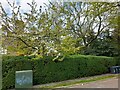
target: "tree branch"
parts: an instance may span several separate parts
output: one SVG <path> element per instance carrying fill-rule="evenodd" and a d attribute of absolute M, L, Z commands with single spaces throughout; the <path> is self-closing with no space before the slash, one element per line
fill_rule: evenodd
<path fill-rule="evenodd" d="M 17 38 L 18 39 L 24 43 L 27 47 L 31 47 L 31 48 L 36 50 L 38 49 L 30 45 L 21 38 L 20 37 L 10 36 L 7 35 L 7 37 Z"/>

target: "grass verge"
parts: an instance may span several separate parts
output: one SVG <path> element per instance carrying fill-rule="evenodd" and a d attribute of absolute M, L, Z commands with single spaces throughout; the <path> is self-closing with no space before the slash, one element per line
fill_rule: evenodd
<path fill-rule="evenodd" d="M 66 82 L 62 82 L 54 85 L 40 86 L 39 88 L 52 88 L 50 89 L 55 88 L 62 87 L 69 86 L 82 83 L 86 83 L 96 81 L 103 80 L 115 77 L 117 77 L 117 75 L 109 75 L 107 76 L 94 77 L 91 77 L 87 79 L 79 80 L 75 81 L 77 80 L 74 80 Z"/>

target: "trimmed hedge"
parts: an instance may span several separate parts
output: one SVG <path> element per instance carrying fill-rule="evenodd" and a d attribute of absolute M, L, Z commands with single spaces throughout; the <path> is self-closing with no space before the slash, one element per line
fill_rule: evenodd
<path fill-rule="evenodd" d="M 119 57 L 115 57 L 115 58 L 117 62 L 117 66 L 120 66 L 120 55 Z"/>
<path fill-rule="evenodd" d="M 95 56 L 73 55 L 68 57 L 67 57 L 61 62 L 54 62 L 51 60 L 52 58 L 36 59 L 34 57 L 22 56 L 3 56 L 3 69 L 2 67 L 3 73 L 3 90 L 16 87 L 15 86 L 15 71 L 26 70 L 33 70 L 33 81 L 34 85 L 41 84 L 49 83 L 52 82 L 56 82 L 65 80 L 72 79 L 89 76 L 101 74 L 108 73 L 109 71 L 109 67 L 116 65 L 116 61 L 115 59 L 111 57 Z"/>

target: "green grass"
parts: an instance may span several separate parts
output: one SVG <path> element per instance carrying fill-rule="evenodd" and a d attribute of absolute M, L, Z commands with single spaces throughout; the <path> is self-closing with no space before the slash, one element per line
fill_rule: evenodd
<path fill-rule="evenodd" d="M 70 81 L 66 82 L 59 83 L 55 85 L 46 86 L 42 86 L 39 88 L 54 88 L 66 86 L 78 84 L 82 83 L 86 83 L 100 80 L 104 80 L 110 78 L 116 77 L 116 75 L 108 75 L 110 76 L 105 76 L 95 77 L 87 79 L 76 81 L 72 81 L 68 82 Z"/>

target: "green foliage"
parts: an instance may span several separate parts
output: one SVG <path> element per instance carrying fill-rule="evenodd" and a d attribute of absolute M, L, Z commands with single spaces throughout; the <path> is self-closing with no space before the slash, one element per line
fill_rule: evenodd
<path fill-rule="evenodd" d="M 112 56 L 110 57 L 118 56 L 118 52 L 116 48 L 115 48 L 113 43 L 112 40 L 112 39 L 104 37 L 106 38 L 102 39 L 97 39 L 92 43 L 91 44 L 88 48 L 87 46 L 87 48 L 84 53 L 84 54 L 88 55 L 92 55 L 103 56 Z"/>
<path fill-rule="evenodd" d="M 61 54 L 56 55 L 58 56 L 54 58 L 53 61 L 57 60 L 62 61 L 66 56 L 75 54 L 83 47 L 76 47 L 76 44 L 78 40 L 81 40 L 79 39 L 74 39 L 73 37 L 67 36 L 63 36 L 65 37 L 61 40 L 61 44 L 58 44 L 57 47 L 57 51 Z M 60 59 L 58 59 L 59 57 Z M 61 55 L 61 58 L 60 57 Z"/>
<path fill-rule="evenodd" d="M 107 29 L 115 28 L 119 25 L 116 24 L 119 23 L 117 19 L 116 14 L 117 10 L 116 3 L 109 3 L 103 2 L 105 3 L 93 2 L 88 3 L 84 2 L 64 2 L 63 6 L 62 3 L 53 3 L 49 2 L 49 5 L 44 7 L 44 8 L 43 12 L 41 8 L 37 9 L 37 4 L 34 0 L 30 3 L 28 3 L 30 10 L 30 11 L 23 13 L 21 12 L 20 7 L 15 4 L 16 3 L 10 4 L 10 2 L 8 2 L 8 3 L 12 10 L 11 16 L 8 15 L 5 11 L 1 4 L 0 5 L 2 12 L 0 15 L 2 18 L 1 23 L 2 21 L 2 26 L 0 29 L 4 32 L 3 35 L 3 46 L 1 46 L 9 52 L 9 53 L 14 55 L 18 52 L 18 55 L 38 55 L 42 57 L 47 55 L 50 56 L 56 56 L 55 60 L 56 59 L 58 59 L 59 55 L 58 56 L 59 52 L 61 55 L 59 56 L 62 56 L 61 61 L 63 60 L 65 56 L 70 55 L 76 53 L 78 53 L 78 49 L 80 52 L 82 47 L 87 47 L 93 43 L 98 38 L 101 33 Z M 60 38 L 64 36 L 65 38 L 63 39 Z M 117 35 L 115 34 L 115 36 L 119 36 Z M 116 33 L 118 33 L 117 30 Z M 118 38 L 117 41 L 119 41 Z"/>
<path fill-rule="evenodd" d="M 120 66 L 120 56 L 114 58 L 117 60 L 117 65 Z"/>
<path fill-rule="evenodd" d="M 95 75 L 99 74 L 108 73 L 109 71 L 109 67 L 110 67 L 117 64 L 115 59 L 111 57 L 97 56 L 92 56 L 76 55 L 72 55 L 67 57 L 66 58 L 65 56 L 64 61 L 60 62 L 54 62 L 50 61 L 54 58 L 51 57 L 39 58 L 37 58 L 33 56 L 30 57 L 26 56 L 27 57 L 19 56 L 3 56 L 3 69 L 2 67 L 3 73 L 3 90 L 10 88 L 14 88 L 15 82 L 15 71 L 26 70 L 33 70 L 33 83 L 34 85 L 48 83 L 52 82 L 56 82 L 65 80 L 78 78 L 82 77 Z"/>

